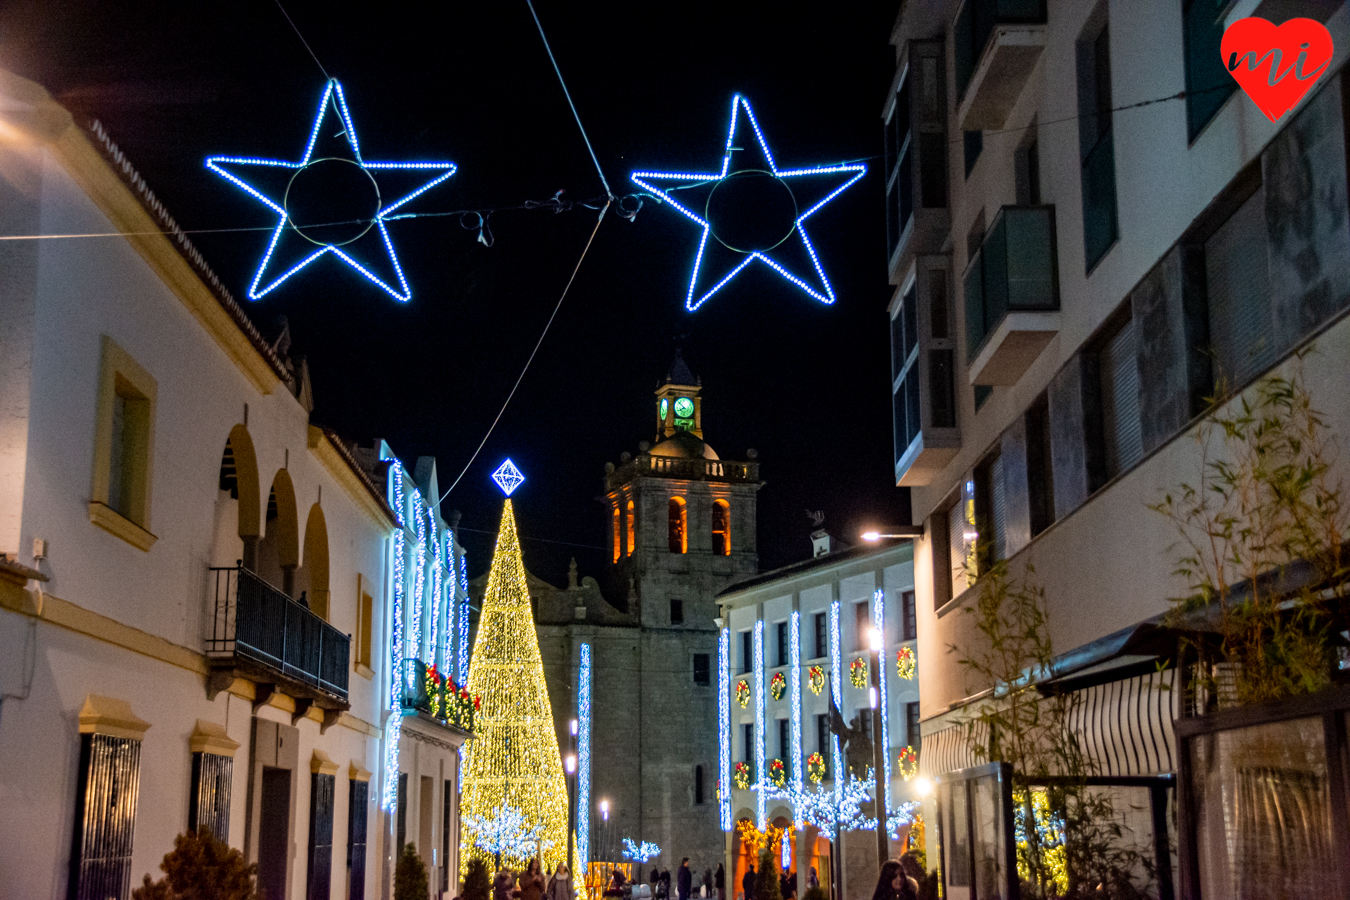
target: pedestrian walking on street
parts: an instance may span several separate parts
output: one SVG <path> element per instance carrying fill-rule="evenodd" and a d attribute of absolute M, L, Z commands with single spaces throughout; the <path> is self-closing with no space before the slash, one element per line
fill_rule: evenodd
<path fill-rule="evenodd" d="M 714 879 L 717 900 L 726 900 L 725 891 L 725 878 L 726 880 L 724 865 L 719 863 Z"/>
<path fill-rule="evenodd" d="M 553 875 L 549 880 L 544 896 L 548 900 L 576 900 L 575 890 L 571 880 L 570 871 L 565 863 L 559 863 Z"/>
<path fill-rule="evenodd" d="M 807 884 L 808 890 L 814 888 L 819 887 L 819 880 L 816 868 L 812 866 L 809 868 Z"/>
<path fill-rule="evenodd" d="M 531 860 L 525 873 L 520 877 L 518 887 L 520 900 L 541 900 L 546 886 L 539 859 L 537 857 Z"/>
<path fill-rule="evenodd" d="M 512 900 L 515 884 L 514 873 L 508 868 L 504 867 L 499 870 L 494 879 L 493 888 L 493 900 Z"/>
<path fill-rule="evenodd" d="M 780 880 L 780 892 L 783 900 L 793 900 L 796 895 L 796 877 L 785 867 Z"/>
<path fill-rule="evenodd" d="M 917 900 L 917 883 L 906 874 L 900 860 L 892 859 L 883 864 L 872 900 Z"/>
<path fill-rule="evenodd" d="M 713 888 L 713 882 L 711 869 L 706 868 L 702 880 L 703 892 L 703 896 L 709 898 L 714 897 Z"/>
<path fill-rule="evenodd" d="M 752 900 L 754 894 L 754 890 L 756 878 L 756 872 L 752 863 L 747 863 L 747 871 L 742 880 L 742 886 L 744 893 L 744 900 Z"/>
<path fill-rule="evenodd" d="M 676 881 L 679 900 L 689 900 L 690 895 L 692 888 L 692 872 L 689 866 L 689 858 L 685 857 L 682 860 L 677 873 Z"/>
<path fill-rule="evenodd" d="M 671 897 L 671 876 L 668 869 L 663 869 L 660 877 L 661 889 L 661 896 L 667 899 Z"/>

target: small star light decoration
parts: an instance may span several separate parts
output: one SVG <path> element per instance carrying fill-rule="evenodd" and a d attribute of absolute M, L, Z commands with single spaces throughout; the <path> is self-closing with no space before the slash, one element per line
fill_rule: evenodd
<path fill-rule="evenodd" d="M 508 457 L 498 468 L 491 477 L 508 497 L 526 479 Z"/>
<path fill-rule="evenodd" d="M 277 215 L 277 222 L 247 294 L 253 301 L 261 298 L 324 256 L 331 255 L 401 302 L 407 302 L 412 294 L 385 224 L 410 201 L 450 178 L 457 169 L 452 162 L 371 161 L 364 158 L 340 83 L 334 79 L 327 82 L 304 152 L 297 161 L 215 155 L 206 160 L 206 167 L 245 191 Z M 393 191 L 396 199 L 386 200 L 380 189 L 402 182 L 400 190 Z"/>
<path fill-rule="evenodd" d="M 757 259 L 812 298 L 829 305 L 837 299 L 804 226 L 807 220 L 866 173 L 865 164 L 851 163 L 779 169 L 746 98 L 738 94 L 732 98 L 729 130 L 721 164 L 717 171 L 701 173 L 642 171 L 631 173 L 632 181 L 664 200 L 702 229 L 685 303 L 692 313 Z M 807 202 L 798 203 L 799 192 Z"/>

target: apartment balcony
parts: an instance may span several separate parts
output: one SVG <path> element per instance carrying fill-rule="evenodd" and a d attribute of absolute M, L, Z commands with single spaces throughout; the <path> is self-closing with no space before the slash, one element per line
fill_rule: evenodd
<path fill-rule="evenodd" d="M 473 733 L 478 699 L 470 696 L 467 690 L 458 686 L 450 679 L 439 674 L 434 666 L 429 666 L 420 659 L 404 659 L 401 669 L 401 707 L 408 712 L 421 713 L 443 724 L 468 733 Z"/>
<path fill-rule="evenodd" d="M 1011 110 L 1019 98 L 1046 45 L 1046 0 L 965 0 L 958 13 L 954 27 L 956 82 L 958 98 L 957 121 L 964 132 L 1002 129 Z"/>
<path fill-rule="evenodd" d="M 1054 213 L 1054 206 L 1023 207 L 1004 206 L 995 219 L 981 247 L 966 269 L 964 283 L 969 381 L 972 385 L 1014 385 L 1059 331 L 1060 322 Z"/>
<path fill-rule="evenodd" d="M 324 728 L 336 721 L 338 714 L 348 708 L 349 637 L 242 565 L 229 568 L 210 568 L 215 580 L 214 608 L 206 644 L 206 653 L 212 672 L 207 684 L 210 697 L 227 688 L 236 677 L 252 681 L 258 686 L 255 707 L 264 704 L 276 692 L 295 698 L 297 720 L 315 706 L 324 710 Z"/>

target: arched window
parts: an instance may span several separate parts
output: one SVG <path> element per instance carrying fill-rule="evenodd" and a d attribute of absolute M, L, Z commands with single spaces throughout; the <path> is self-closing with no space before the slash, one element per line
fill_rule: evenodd
<path fill-rule="evenodd" d="M 616 504 L 612 509 L 612 530 L 613 552 L 613 561 L 617 564 L 621 555 L 621 534 L 620 511 Z"/>
<path fill-rule="evenodd" d="M 627 555 L 631 556 L 634 550 L 635 540 L 634 503 L 631 499 L 627 501 L 626 512 L 626 549 Z"/>
<path fill-rule="evenodd" d="M 714 500 L 712 511 L 712 544 L 714 555 L 730 555 L 731 550 L 730 533 L 730 516 L 729 503 L 725 500 Z"/>
<path fill-rule="evenodd" d="M 668 536 L 669 552 L 683 554 L 687 551 L 687 510 L 685 500 L 681 497 L 672 497 L 669 502 L 668 509 L 669 515 Z"/>

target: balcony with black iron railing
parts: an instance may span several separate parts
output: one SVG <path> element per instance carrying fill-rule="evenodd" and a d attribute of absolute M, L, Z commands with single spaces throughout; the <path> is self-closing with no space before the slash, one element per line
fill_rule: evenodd
<path fill-rule="evenodd" d="M 214 602 L 206 638 L 206 654 L 212 671 L 207 683 L 210 696 L 228 688 L 236 677 L 252 681 L 257 685 L 256 708 L 278 691 L 296 699 L 297 719 L 316 706 L 324 710 L 324 729 L 349 707 L 348 697 L 348 675 L 350 660 L 350 636 L 340 631 L 242 565 L 209 569 L 214 579 Z"/>
<path fill-rule="evenodd" d="M 420 659 L 411 658 L 403 660 L 401 668 L 401 706 L 405 712 L 421 713 L 441 723 L 471 734 L 474 729 L 475 715 L 479 705 L 479 698 L 440 674 L 434 665 L 429 666 Z"/>
<path fill-rule="evenodd" d="M 715 459 L 656 456 L 644 453 L 629 461 L 625 462 L 606 475 L 607 489 L 612 490 L 639 477 L 645 476 L 730 483 L 757 483 L 759 479 L 759 464 L 755 462 L 739 462 Z"/>

